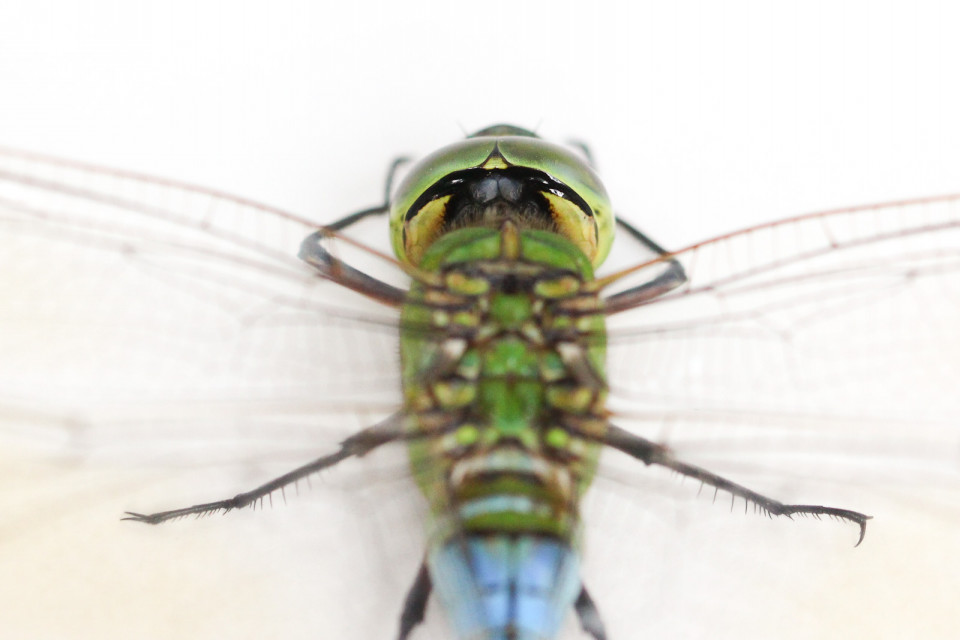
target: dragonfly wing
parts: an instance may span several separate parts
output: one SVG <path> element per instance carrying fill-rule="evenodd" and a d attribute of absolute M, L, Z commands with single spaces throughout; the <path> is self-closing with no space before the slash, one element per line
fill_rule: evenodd
<path fill-rule="evenodd" d="M 407 483 L 402 449 L 344 463 L 319 479 L 290 507 L 150 527 L 120 521 L 124 510 L 161 510 L 232 496 L 333 450 L 339 440 L 388 413 L 397 403 L 396 318 L 388 311 L 322 279 L 295 257 L 301 240 L 318 227 L 311 222 L 240 199 L 185 185 L 13 153 L 0 153 L 0 221 L 4 246 L 0 254 L 0 423 L 3 524 L 0 529 L 0 596 L 6 604 L 0 620 L 7 631 L 19 637 L 261 638 L 266 637 L 389 637 L 405 588 L 415 573 L 422 547 L 416 492 Z M 370 616 L 378 607 L 391 611 L 389 616 Z"/>
<path fill-rule="evenodd" d="M 960 559 L 960 380 L 960 229 L 960 209 L 956 196 L 804 216 L 718 238 L 676 253 L 690 279 L 684 288 L 610 320 L 610 374 L 615 422 L 670 446 L 678 456 L 780 501 L 855 509 L 872 515 L 864 543 L 855 550 L 856 528 L 836 523 L 774 521 L 741 515 L 752 507 L 731 498 L 696 488 L 663 471 L 638 469 L 618 454 L 609 454 L 592 505 L 602 514 L 589 522 L 594 555 L 615 616 L 633 594 L 641 593 L 657 634 L 675 637 L 767 637 L 775 627 L 778 637 L 814 638 L 843 635 L 946 637 L 953 613 L 945 594 L 957 590 Z M 623 636 L 635 622 L 624 618 L 617 635 Z M 642 501 L 644 509 L 628 511 L 624 503 Z M 614 549 L 626 550 L 619 566 L 613 558 Z M 619 581 L 609 570 L 622 565 Z M 593 595 L 605 605 L 598 584 Z"/>

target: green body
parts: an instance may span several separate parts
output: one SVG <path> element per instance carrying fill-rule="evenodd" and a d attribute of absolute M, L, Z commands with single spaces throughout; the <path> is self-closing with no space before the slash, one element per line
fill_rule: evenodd
<path fill-rule="evenodd" d="M 394 249 L 414 279 L 403 303 L 400 326 L 404 407 L 402 414 L 412 472 L 430 507 L 429 541 L 422 574 L 408 596 L 402 624 L 419 619 L 431 588 L 442 604 L 460 640 L 553 640 L 572 607 L 597 640 L 603 637 L 602 625 L 579 576 L 580 502 L 594 477 L 602 444 L 607 433 L 604 312 L 593 273 L 611 247 L 614 219 L 606 191 L 584 158 L 516 127 L 497 124 L 429 156 L 413 167 L 390 201 L 391 231 Z"/>
<path fill-rule="evenodd" d="M 600 434 L 605 427 L 604 326 L 597 296 L 582 286 L 593 278 L 591 263 L 575 245 L 555 233 L 519 229 L 509 222 L 500 229 L 470 228 L 447 233 L 429 248 L 419 266 L 441 276 L 439 287 L 415 283 L 402 313 L 401 349 L 404 392 L 411 438 L 409 448 L 410 464 L 432 512 L 431 544 L 439 546 L 457 534 L 522 533 L 546 535 L 574 544 L 579 528 L 578 502 L 592 480 L 601 445 L 570 432 Z"/>

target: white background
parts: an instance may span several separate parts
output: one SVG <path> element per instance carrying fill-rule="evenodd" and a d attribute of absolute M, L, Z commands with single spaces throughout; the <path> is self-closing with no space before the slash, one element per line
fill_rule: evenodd
<path fill-rule="evenodd" d="M 423 153 L 495 121 L 514 123 L 562 140 L 575 137 L 590 143 L 616 207 L 668 248 L 755 222 L 807 211 L 960 190 L 960 44 L 956 36 L 960 10 L 948 2 L 597 2 L 454 3 L 450 2 L 83 2 L 36 2 L 0 9 L 0 144 L 192 181 L 270 203 L 322 221 L 377 202 L 385 164 L 398 153 Z M 298 603 L 276 604 L 265 586 L 260 596 L 229 594 L 235 584 L 218 580 L 216 567 L 209 567 L 208 589 L 223 589 L 220 609 L 185 607 L 173 634 L 191 637 L 254 637 L 272 628 L 278 637 L 329 637 L 323 628 L 302 628 L 313 598 L 305 578 Z M 117 586 L 108 601 L 87 602 L 81 614 L 62 601 L 3 604 L 0 625 L 13 608 L 29 611 L 38 636 L 122 636 L 129 623 L 118 610 L 136 610 L 181 589 L 175 566 L 138 594 Z M 350 592 L 323 595 L 344 600 L 342 612 L 327 599 L 316 607 L 345 616 L 337 621 L 318 618 L 331 629 L 351 629 L 347 615 L 394 618 L 398 607 L 371 611 L 354 580 Z M 636 621 L 615 639 L 638 637 L 654 627 L 662 637 L 697 637 L 703 628 L 660 620 L 638 593 Z M 852 604 L 822 628 L 807 620 L 760 617 L 798 636 L 820 637 L 846 622 L 854 638 L 866 615 Z M 0 576 L 7 598 L 16 597 L 18 580 L 58 582 L 55 566 L 46 575 Z M 668 613 L 696 618 L 709 586 Z M 730 633 L 772 638 L 783 629 L 753 625 Z M 870 630 L 903 638 L 914 623 L 902 618 L 899 626 Z M 746 601 L 754 614 L 777 609 L 772 601 Z M 93 571 L 85 575 L 97 585 L 120 579 Z M 205 522 L 204 543 L 215 549 L 218 534 Z M 338 565 L 309 567 L 314 574 L 351 570 Z M 81 558 L 62 571 L 91 571 Z M 176 539 L 189 545 L 188 527 L 179 527 Z M 62 615 L 77 625 L 43 623 Z M 160 621 L 149 622 L 158 637 L 166 637 Z M 296 568 L 284 570 L 283 580 L 297 580 Z M 709 595 L 742 601 L 735 592 Z M 203 618 L 216 618 L 218 626 L 204 627 Z M 907 591 L 921 599 L 944 597 Z"/>
<path fill-rule="evenodd" d="M 3 16 L 0 67 L 3 89 L 0 133 L 5 143 L 227 188 L 305 214 L 327 219 L 368 200 L 394 154 L 424 152 L 492 122 L 513 122 L 558 138 L 578 137 L 591 143 L 616 205 L 661 238 L 695 221 L 707 226 L 697 236 L 737 224 L 730 216 L 766 219 L 821 208 L 955 190 L 960 133 L 955 10 L 950 3 L 833 2 L 789 3 L 599 3 L 589 9 L 577 3 L 520 2 L 509 5 L 413 2 L 305 3 L 39 3 Z"/>

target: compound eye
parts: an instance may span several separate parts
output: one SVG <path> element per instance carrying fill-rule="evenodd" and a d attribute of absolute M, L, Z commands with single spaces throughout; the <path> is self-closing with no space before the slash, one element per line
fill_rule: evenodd
<path fill-rule="evenodd" d="M 438 150 L 416 164 L 394 193 L 390 212 L 392 245 L 398 258 L 411 264 L 418 264 L 429 246 L 449 228 L 449 206 L 452 193 L 469 193 L 475 202 L 486 203 L 485 196 L 501 198 L 510 202 L 520 199 L 522 192 L 513 193 L 510 189 L 522 189 L 524 184 L 535 185 L 529 189 L 541 199 L 539 207 L 553 229 L 573 243 L 583 252 L 594 267 L 599 266 L 608 255 L 613 239 L 614 219 L 610 202 L 602 183 L 585 160 L 566 148 L 544 141 L 521 129 L 499 125 L 479 132 L 476 136 Z M 490 173 L 488 178 L 477 178 L 477 171 Z M 489 132 L 500 135 L 483 135 Z"/>
<path fill-rule="evenodd" d="M 442 148 L 424 158 L 414 165 L 395 191 L 391 200 L 390 217 L 391 244 L 399 260 L 412 264 L 417 264 L 428 246 L 440 236 L 443 227 L 448 197 L 435 199 L 414 211 L 410 210 L 426 191 L 452 174 L 464 170 L 480 166 L 496 149 L 497 138 L 482 137 L 468 139 Z"/>
<path fill-rule="evenodd" d="M 577 197 L 561 197 L 557 194 L 544 194 L 551 206 L 551 211 L 559 231 L 582 250 L 595 268 L 603 262 L 609 253 L 613 240 L 615 219 L 606 189 L 587 161 L 567 148 L 537 138 L 521 137 L 511 137 L 500 141 L 498 146 L 505 160 L 514 165 L 524 166 L 541 171 L 569 189 Z"/>

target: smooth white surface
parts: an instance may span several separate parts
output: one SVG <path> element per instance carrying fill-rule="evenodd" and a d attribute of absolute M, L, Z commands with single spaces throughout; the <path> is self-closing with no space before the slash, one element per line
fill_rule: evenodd
<path fill-rule="evenodd" d="M 783 7 L 778 3 L 558 3 L 468 4 L 432 2 L 286 3 L 97 3 L 37 2 L 0 10 L 0 144 L 181 179 L 247 196 L 322 221 L 377 202 L 386 163 L 397 153 L 423 154 L 474 129 L 502 120 L 533 128 L 552 138 L 589 141 L 615 205 L 668 248 L 760 221 L 813 210 L 960 190 L 960 88 L 955 81 L 960 48 L 954 34 L 959 10 L 949 3 L 810 2 Z M 267 470 L 252 463 L 232 477 L 201 464 L 171 476 L 169 460 L 142 468 L 72 468 L 24 457 L 4 446 L 0 484 L 7 506 L 0 539 L 0 626 L 22 637 L 286 637 L 391 638 L 400 603 L 418 559 L 419 534 L 400 504 L 383 506 L 384 495 L 417 500 L 388 479 L 359 495 L 331 474 L 287 508 L 143 530 L 116 522 L 124 508 L 165 508 L 233 494 L 301 461 L 294 453 Z M 918 507 L 878 517 L 862 548 L 851 550 L 852 531 L 810 523 L 753 533 L 772 524 L 761 518 L 721 517 L 726 509 L 673 504 L 608 482 L 589 513 L 610 524 L 606 532 L 592 532 L 588 571 L 615 640 L 636 637 L 950 637 L 957 582 L 944 567 L 957 567 L 957 517 Z M 416 638 L 443 638 L 443 627 L 434 619 Z M 903 498 L 906 507 L 928 495 L 923 487 Z"/>

